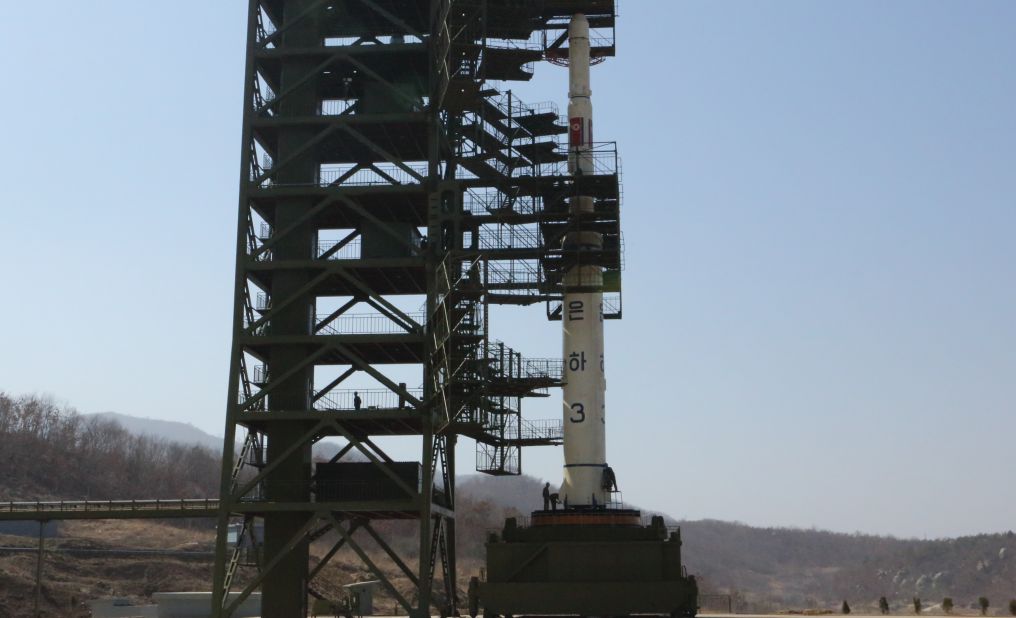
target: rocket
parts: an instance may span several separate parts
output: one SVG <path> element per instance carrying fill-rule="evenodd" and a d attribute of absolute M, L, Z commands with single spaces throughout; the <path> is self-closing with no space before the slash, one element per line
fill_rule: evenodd
<path fill-rule="evenodd" d="M 604 506 L 608 501 L 608 492 L 604 488 L 604 476 L 606 472 L 605 399 L 603 291 L 603 268 L 594 264 L 583 264 L 580 258 L 574 261 L 563 277 L 563 416 L 564 480 L 559 493 L 567 508 Z M 590 25 L 585 15 L 577 14 L 572 18 L 569 28 L 569 173 L 573 176 L 593 174 L 593 115 L 590 74 Z M 564 240 L 564 248 L 570 255 L 581 255 L 581 251 L 600 251 L 603 246 L 602 234 L 586 231 L 568 232 Z M 572 216 L 594 212 L 594 198 L 590 196 L 574 196 L 569 205 Z"/>

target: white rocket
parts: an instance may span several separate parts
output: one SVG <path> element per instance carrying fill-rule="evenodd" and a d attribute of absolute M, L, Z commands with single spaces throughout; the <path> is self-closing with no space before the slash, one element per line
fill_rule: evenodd
<path fill-rule="evenodd" d="M 563 397 L 564 432 L 564 480 L 559 496 L 569 508 L 607 504 L 608 492 L 603 489 L 606 468 L 604 341 L 603 302 L 603 270 L 601 266 L 580 264 L 571 267 L 564 275 L 564 291 L 562 312 L 564 376 Z M 586 16 L 579 14 L 573 17 L 569 29 L 569 171 L 574 177 L 593 173 L 593 119 L 590 83 L 590 27 Z M 563 241 L 567 250 L 600 250 L 603 245 L 602 235 L 594 232 L 570 232 Z M 573 214 L 594 212 L 594 199 L 586 195 L 571 198 L 570 209 Z"/>

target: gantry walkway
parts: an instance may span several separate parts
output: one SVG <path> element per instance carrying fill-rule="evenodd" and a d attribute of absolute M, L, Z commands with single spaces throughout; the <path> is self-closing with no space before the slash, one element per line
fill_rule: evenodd
<path fill-rule="evenodd" d="M 183 499 L 181 500 L 142 500 L 68 501 L 0 502 L 0 521 L 33 521 L 107 519 L 169 519 L 192 518 L 213 518 L 219 515 L 219 499 Z"/>

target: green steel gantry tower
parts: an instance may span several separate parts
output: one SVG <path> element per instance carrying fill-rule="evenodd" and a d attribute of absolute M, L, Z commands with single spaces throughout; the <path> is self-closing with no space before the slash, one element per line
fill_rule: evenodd
<path fill-rule="evenodd" d="M 411 617 L 458 613 L 455 556 L 455 446 L 460 435 L 477 441 L 477 470 L 494 475 L 519 474 L 521 447 L 560 444 L 562 421 L 524 421 L 520 402 L 561 384 L 561 359 L 529 359 L 488 336 L 489 305 L 546 305 L 548 319 L 561 319 L 561 274 L 581 263 L 603 266 L 606 292 L 613 293 L 605 317 L 620 317 L 620 184 L 616 149 L 610 142 L 595 145 L 595 173 L 573 178 L 567 171 L 566 125 L 553 104 L 526 106 L 507 89 L 508 82 L 530 80 L 536 61 L 565 59 L 569 18 L 584 12 L 596 31 L 594 58 L 614 55 L 615 0 L 249 0 L 233 332 L 213 601 L 218 616 L 229 616 L 253 590 L 260 588 L 264 618 L 304 616 L 321 569 L 339 550 L 351 549 Z M 383 520 L 410 520 L 419 524 L 419 543 L 409 557 L 400 555 L 375 524 Z M 419 459 L 396 462 L 377 442 L 388 435 L 419 438 Z M 226 540 L 235 521 L 248 536 L 263 521 L 264 545 L 252 556 Z M 603 249 L 564 249 L 562 239 L 579 230 L 603 234 Z M 312 445 L 330 436 L 347 443 L 329 462 L 312 462 Z M 412 594 L 398 591 L 374 559 L 383 554 L 413 586 Z M 596 197 L 595 213 L 571 215 L 567 199 L 577 195 Z M 334 544 L 321 561 L 311 561 L 310 543 L 328 540 Z M 419 372 L 419 387 L 392 375 L 408 366 Z M 374 381 L 375 389 L 347 389 L 351 377 Z M 406 310 L 406 299 L 420 298 L 422 310 Z"/>

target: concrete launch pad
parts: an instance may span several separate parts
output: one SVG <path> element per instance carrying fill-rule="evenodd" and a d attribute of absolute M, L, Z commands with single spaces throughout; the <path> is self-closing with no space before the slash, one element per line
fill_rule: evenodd
<path fill-rule="evenodd" d="M 469 615 L 475 617 L 535 615 L 614 616 L 641 614 L 674 617 L 691 617 L 697 614 L 697 585 L 694 577 L 688 576 L 681 562 L 681 531 L 668 529 L 661 517 L 653 517 L 649 526 L 643 525 L 638 510 L 605 510 L 536 512 L 527 526 L 515 518 L 508 519 L 501 535 L 492 534 L 488 540 L 486 581 L 472 578 L 469 588 Z"/>

